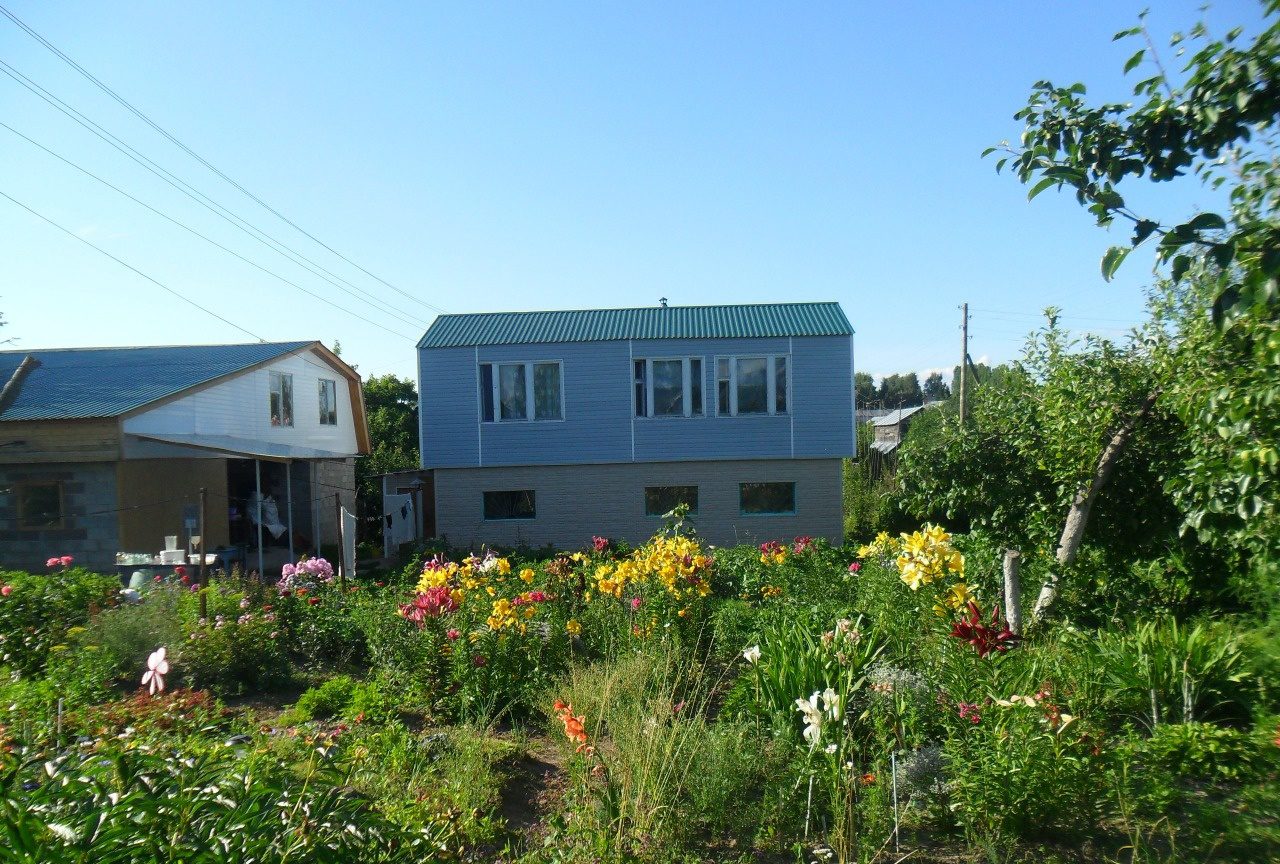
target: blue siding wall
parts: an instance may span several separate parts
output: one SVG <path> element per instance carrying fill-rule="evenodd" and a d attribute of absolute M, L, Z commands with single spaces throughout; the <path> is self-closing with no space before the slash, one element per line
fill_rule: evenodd
<path fill-rule="evenodd" d="M 730 340 L 680 340 L 595 342 L 432 349 L 419 350 L 419 377 L 424 467 L 456 467 L 722 459 L 839 457 L 853 455 L 852 359 L 850 338 L 836 336 Z M 564 421 L 480 423 L 477 364 L 486 362 L 559 360 L 563 365 Z M 790 414 L 783 416 L 715 417 L 715 356 L 752 353 L 791 354 Z M 684 356 L 703 357 L 706 416 L 693 418 L 633 418 L 631 359 Z"/>

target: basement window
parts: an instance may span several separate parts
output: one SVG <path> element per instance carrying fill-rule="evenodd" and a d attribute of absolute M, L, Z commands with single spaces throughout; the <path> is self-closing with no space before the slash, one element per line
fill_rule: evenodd
<path fill-rule="evenodd" d="M 483 518 L 488 521 L 497 520 L 530 519 L 536 518 L 536 502 L 534 490 L 512 490 L 508 491 L 487 491 L 483 493 Z"/>

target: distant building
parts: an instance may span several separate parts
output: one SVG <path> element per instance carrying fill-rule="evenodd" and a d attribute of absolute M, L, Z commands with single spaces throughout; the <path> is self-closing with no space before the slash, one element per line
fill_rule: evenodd
<path fill-rule="evenodd" d="M 173 535 L 188 552 L 190 536 L 199 533 L 199 489 L 206 488 L 205 550 L 222 549 L 254 570 L 260 560 L 271 565 L 337 540 L 335 499 L 354 510 L 354 457 L 370 452 L 359 374 L 317 341 L 231 345 L 40 350 L 0 353 L 0 567 L 42 570 L 51 555 L 73 555 L 80 564 L 104 570 L 114 567 L 116 553 L 157 553 Z"/>
<path fill-rule="evenodd" d="M 422 466 L 433 470 L 437 532 L 452 543 L 579 547 L 598 534 L 640 543 L 662 526 L 662 516 L 682 502 L 689 505 L 698 532 L 711 543 L 724 544 L 806 535 L 842 540 L 841 460 L 854 454 L 852 327 L 836 302 L 449 315 L 438 317 L 419 343 Z"/>

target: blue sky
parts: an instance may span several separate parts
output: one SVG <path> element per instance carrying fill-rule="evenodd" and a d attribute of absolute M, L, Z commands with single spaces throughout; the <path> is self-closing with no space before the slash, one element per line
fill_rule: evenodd
<path fill-rule="evenodd" d="M 1045 194 L 1028 204 L 1023 187 L 978 156 L 984 148 L 1021 131 L 1012 118 L 1036 80 L 1085 81 L 1095 99 L 1124 99 L 1131 90 L 1120 69 L 1137 45 L 1110 42 L 1148 4 L 1158 40 L 1197 21 L 1200 0 L 1155 2 L 733 4 L 81 3 L 0 0 L 12 12 L 219 169 L 315 236 L 413 300 L 362 273 L 269 214 L 155 133 L 2 17 L 0 59 L 203 193 L 391 309 L 395 318 L 278 255 L 182 195 L 0 73 L 0 120 L 266 269 L 388 328 L 355 319 L 216 249 L 0 128 L 0 190 L 264 339 L 342 340 L 343 356 L 366 374 L 414 375 L 414 343 L 435 313 L 635 305 L 840 300 L 857 330 L 857 366 L 874 374 L 952 366 L 959 354 L 959 302 L 973 306 L 971 354 L 994 363 L 1012 358 L 1043 306 L 1058 305 L 1072 327 L 1116 335 L 1141 318 L 1151 258 L 1135 254 L 1112 284 L 1102 282 L 1097 261 L 1112 242 L 1067 195 Z M 196 309 L 0 198 L 0 334 L 19 348 L 246 341 L 246 334 Z M 1168 219 L 1218 203 L 1193 181 L 1130 198 Z M 1217 2 L 1206 19 L 1219 30 L 1260 20 L 1257 2 Z"/>

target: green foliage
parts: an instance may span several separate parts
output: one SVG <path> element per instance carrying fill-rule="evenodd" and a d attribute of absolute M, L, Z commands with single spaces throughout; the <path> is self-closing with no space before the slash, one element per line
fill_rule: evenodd
<path fill-rule="evenodd" d="M 246 621 L 228 618 L 196 627 L 180 648 L 174 661 L 174 669 L 192 686 L 210 689 L 221 695 L 234 695 L 268 691 L 284 685 L 292 675 L 275 623 L 256 616 Z"/>
<path fill-rule="evenodd" d="M 1275 20 L 1280 5 L 1271 0 L 1265 4 L 1270 24 L 1246 45 L 1238 28 L 1215 40 L 1202 23 L 1172 39 L 1180 54 L 1196 43 L 1177 79 L 1167 74 L 1143 25 L 1116 35 L 1120 38 L 1144 37 L 1148 47 L 1136 52 L 1125 67 L 1126 74 L 1149 60 L 1156 72 L 1135 84 L 1136 104 L 1088 105 L 1083 83 L 1060 88 L 1045 80 L 1035 84 L 1028 105 L 1014 116 L 1025 123 L 1020 147 L 997 161 L 997 170 L 1009 162 L 1020 181 L 1031 186 L 1030 199 L 1051 186 L 1072 188 L 1100 226 L 1109 226 L 1118 217 L 1131 221 L 1135 230 L 1128 245 L 1110 248 L 1102 260 L 1102 273 L 1108 280 L 1131 251 L 1154 237 L 1158 262 L 1170 265 L 1175 282 L 1197 263 L 1224 272 L 1213 302 L 1217 313 L 1228 316 L 1247 314 L 1250 309 L 1280 304 L 1276 280 L 1280 273 L 1280 228 L 1270 219 L 1275 203 L 1274 131 L 1280 112 L 1280 26 Z M 1216 188 L 1231 181 L 1231 220 L 1212 212 L 1198 213 L 1170 227 L 1133 211 L 1117 189 L 1127 177 L 1166 183 L 1191 173 Z"/>
<path fill-rule="evenodd" d="M 1106 677 L 1107 696 L 1115 713 L 1149 724 L 1152 729 L 1163 724 L 1210 719 L 1242 721 L 1248 717 L 1258 693 L 1238 638 L 1228 627 L 1200 623 L 1184 625 L 1171 618 L 1136 623 L 1131 631 L 1103 633 L 1095 640 L 1096 662 Z"/>
<path fill-rule="evenodd" d="M 66 643 L 68 631 L 86 624 L 93 612 L 116 605 L 121 585 L 116 577 L 90 572 L 80 568 L 70 568 L 39 574 L 11 571 L 0 572 L 0 584 L 10 588 L 8 596 L 0 596 L 0 665 L 18 674 L 27 675 L 40 671 L 47 661 L 51 650 Z"/>
<path fill-rule="evenodd" d="M 6 838 L 6 860 L 25 862 L 61 861 L 107 863 L 138 861 L 231 862 L 304 860 L 322 862 L 401 860 L 407 854 L 425 854 L 433 838 L 426 832 L 406 831 L 382 817 L 345 789 L 343 772 L 329 759 L 330 747 L 319 748 L 296 774 L 293 765 L 264 755 L 243 756 L 230 747 L 189 755 L 105 747 L 100 750 L 80 753 L 73 750 L 52 761 L 37 759 L 0 772 L 0 814 Z"/>
<path fill-rule="evenodd" d="M 362 385 L 371 446 L 370 454 L 356 462 L 357 500 L 360 514 L 367 516 L 380 516 L 382 512 L 382 493 L 380 480 L 376 475 L 393 471 L 418 468 L 420 464 L 418 450 L 418 398 L 415 383 L 409 379 L 401 379 L 392 374 L 371 376 Z M 369 536 L 361 539 L 380 542 L 383 522 L 379 519 L 361 521 L 361 530 L 370 532 Z"/>
<path fill-rule="evenodd" d="M 298 723 L 316 719 L 328 719 L 345 713 L 353 698 L 353 693 L 356 683 L 349 676 L 339 675 L 305 691 L 300 695 L 292 710 L 292 716 Z"/>
<path fill-rule="evenodd" d="M 100 649 L 111 662 L 116 681 L 135 683 L 145 669 L 147 656 L 160 647 L 174 648 L 182 643 L 186 636 L 183 618 L 187 592 L 176 586 L 145 590 L 140 603 L 107 609 L 92 618 L 83 637 L 84 642 Z"/>

